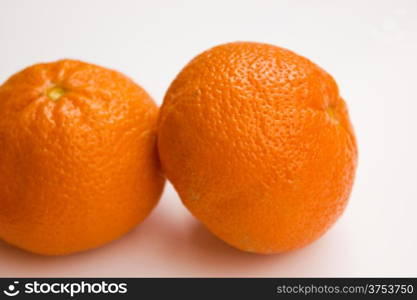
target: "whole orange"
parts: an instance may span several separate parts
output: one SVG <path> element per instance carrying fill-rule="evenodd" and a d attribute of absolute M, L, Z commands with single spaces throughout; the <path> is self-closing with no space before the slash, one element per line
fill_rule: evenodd
<path fill-rule="evenodd" d="M 354 135 L 345 103 L 339 95 L 338 88 L 332 77 L 311 61 L 288 50 L 267 44 L 244 42 L 236 42 L 215 47 L 197 56 L 180 72 L 167 91 L 160 113 L 158 129 L 158 147 L 163 170 L 174 186 L 186 207 L 214 234 L 236 248 L 254 253 L 276 253 L 298 248 L 310 243 L 322 235 L 336 220 L 344 210 L 352 187 L 357 159 L 357 149 Z"/>
<path fill-rule="evenodd" d="M 108 242 L 122 235 L 134 227 L 148 215 L 159 199 L 165 181 L 160 173 L 156 147 L 156 127 L 158 108 L 148 94 L 131 80 L 118 72 L 94 65 L 72 60 L 62 60 L 57 62 L 34 65 L 14 75 L 0 87 L 0 239 L 28 251 L 48 255 L 61 255 L 93 248 Z"/>

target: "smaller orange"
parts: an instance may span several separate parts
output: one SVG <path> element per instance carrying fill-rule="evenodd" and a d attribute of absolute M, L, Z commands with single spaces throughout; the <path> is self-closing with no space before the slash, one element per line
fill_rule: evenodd
<path fill-rule="evenodd" d="M 116 239 L 144 220 L 156 204 L 162 192 L 164 180 L 160 172 L 156 149 L 156 125 L 158 108 L 147 92 L 121 73 L 95 65 L 73 60 L 62 60 L 55 62 L 34 65 L 14 75 L 0 87 L 0 238 L 20 248 L 36 253 L 50 255 L 61 255 L 90 249 Z"/>

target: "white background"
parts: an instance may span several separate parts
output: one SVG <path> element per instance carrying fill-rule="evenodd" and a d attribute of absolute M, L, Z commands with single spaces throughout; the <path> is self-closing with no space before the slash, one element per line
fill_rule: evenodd
<path fill-rule="evenodd" d="M 220 43 L 241 40 L 267 42 L 288 48 L 313 60 L 334 76 L 348 105 L 359 143 L 359 167 L 353 193 L 346 213 L 325 236 L 310 246 L 294 252 L 269 256 L 262 256 L 236 251 L 215 238 L 196 222 L 182 205 L 171 185 L 167 187 L 158 207 L 145 222 L 123 238 L 99 249 L 71 256 L 51 258 L 33 255 L 0 243 L 0 276 L 277 276 L 417 276 L 417 144 L 416 139 L 417 79 L 417 1 L 167 1 L 30 1 L 0 0 L 0 83 L 27 65 L 64 58 L 75 58 L 113 68 L 125 73 L 146 89 L 160 105 L 169 83 L 185 64 L 201 51 Z"/>

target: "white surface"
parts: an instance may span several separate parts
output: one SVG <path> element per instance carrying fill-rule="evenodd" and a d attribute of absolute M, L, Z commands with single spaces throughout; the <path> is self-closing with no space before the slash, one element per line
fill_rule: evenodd
<path fill-rule="evenodd" d="M 172 188 L 168 187 L 158 207 L 148 219 L 134 231 L 121 239 L 97 250 L 61 258 L 35 256 L 0 243 L 0 276 L 417 276 L 417 136 L 416 105 L 417 35 L 417 1 L 141 1 L 30 1 L 0 0 L 0 83 L 19 70 L 34 63 L 68 57 L 80 59 L 116 69 L 128 75 L 145 88 L 160 103 L 170 82 L 188 60 L 200 52 L 219 43 L 240 40 L 267 42 L 288 48 L 313 60 L 335 77 L 348 104 L 359 143 L 359 168 L 350 204 L 342 218 L 325 236 L 311 246 L 295 252 L 271 256 L 259 256 L 234 250 L 212 236 L 194 220 L 181 204 Z"/>

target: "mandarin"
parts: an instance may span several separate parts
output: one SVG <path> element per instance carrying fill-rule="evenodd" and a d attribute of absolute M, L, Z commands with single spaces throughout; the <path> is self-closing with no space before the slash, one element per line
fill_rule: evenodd
<path fill-rule="evenodd" d="M 267 254 L 292 250 L 307 245 L 325 233 L 344 211 L 353 183 L 357 159 L 357 146 L 345 103 L 339 94 L 337 84 L 329 74 L 309 60 L 288 50 L 268 44 L 248 42 L 237 42 L 217 46 L 197 56 L 178 74 L 166 93 L 160 113 L 158 125 L 158 149 L 163 170 L 175 188 L 185 206 L 215 235 L 236 248 L 250 252 Z"/>
<path fill-rule="evenodd" d="M 94 248 L 117 238 L 127 232 L 143 220 L 157 203 L 165 182 L 160 172 L 156 148 L 156 127 L 158 108 L 147 92 L 121 73 L 91 64 L 73 60 L 62 60 L 51 63 L 36 64 L 14 75 L 0 87 L 0 239 L 25 250 L 46 255 L 62 255 Z"/>

